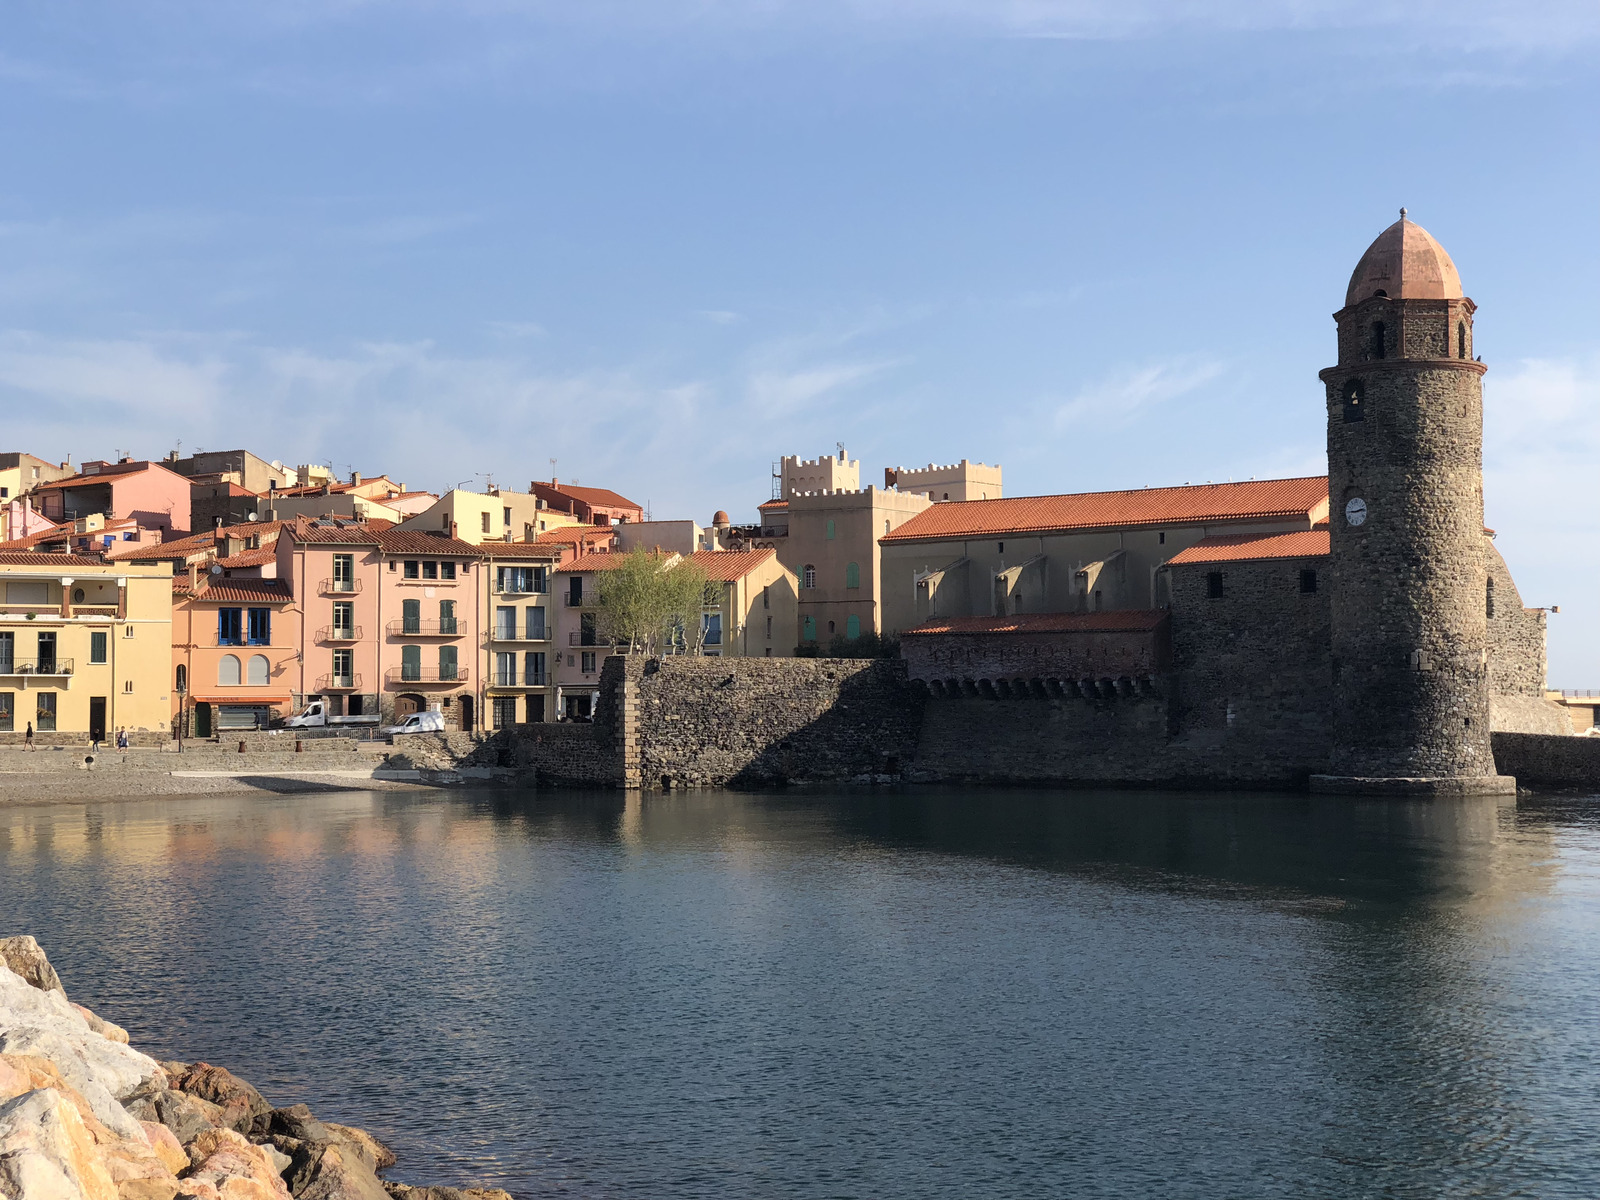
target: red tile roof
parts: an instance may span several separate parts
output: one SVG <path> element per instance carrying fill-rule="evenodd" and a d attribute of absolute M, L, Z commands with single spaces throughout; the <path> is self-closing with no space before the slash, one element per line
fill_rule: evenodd
<path fill-rule="evenodd" d="M 616 569 L 624 564 L 628 557 L 626 553 L 592 553 L 579 556 L 557 569 L 557 573 L 578 573 Z"/>
<path fill-rule="evenodd" d="M 789 501 L 782 499 L 775 499 L 764 502 L 758 506 L 758 510 L 766 510 L 787 509 L 789 505 Z"/>
<path fill-rule="evenodd" d="M 546 487 L 582 501 L 591 506 L 637 509 L 642 508 L 638 504 L 609 489 L 563 484 L 552 484 L 537 481 L 541 487 Z"/>
<path fill-rule="evenodd" d="M 298 542 L 308 544 L 377 545 L 376 534 L 365 521 L 340 518 L 324 521 L 304 518 L 284 523 L 284 533 Z"/>
<path fill-rule="evenodd" d="M 375 522 L 370 522 L 369 526 L 380 548 L 386 553 L 482 557 L 482 552 L 478 546 L 442 534 L 413 529 L 397 529 L 387 521 L 382 528 Z"/>
<path fill-rule="evenodd" d="M 105 562 L 102 558 L 79 555 L 22 551 L 7 551 L 0 548 L 0 565 L 17 566 L 38 566 L 55 568 L 65 566 L 106 566 Z"/>
<path fill-rule="evenodd" d="M 1302 478 L 1105 492 L 936 503 L 879 540 L 885 543 L 1113 528 L 1175 526 L 1252 519 L 1315 519 L 1327 501 L 1327 477 Z"/>
<path fill-rule="evenodd" d="M 1259 560 L 1317 557 L 1327 556 L 1330 552 L 1330 536 L 1326 527 L 1309 530 L 1267 535 L 1240 535 L 1209 537 L 1181 552 L 1168 561 L 1167 566 Z"/>
<path fill-rule="evenodd" d="M 485 542 L 476 548 L 479 553 L 491 559 L 538 559 L 554 562 L 559 560 L 561 549 L 560 544 L 529 542 Z"/>
<path fill-rule="evenodd" d="M 569 525 L 538 533 L 535 540 L 542 543 L 575 546 L 584 540 L 616 539 L 616 526 Z"/>
<path fill-rule="evenodd" d="M 1121 610 L 1081 613 L 1036 613 L 996 616 L 934 618 L 920 625 L 903 631 L 902 636 L 1058 633 L 1081 632 L 1144 632 L 1154 629 L 1169 616 L 1167 610 Z"/>
<path fill-rule="evenodd" d="M 74 535 L 74 522 L 69 521 L 56 525 L 50 526 L 22 538 L 0 543 L 0 551 L 13 551 L 24 550 L 45 543 L 64 539 Z"/>
<path fill-rule="evenodd" d="M 128 463 L 106 464 L 91 474 L 79 473 L 65 478 L 36 485 L 33 490 L 38 491 L 86 486 L 104 478 L 138 473 L 160 465 L 146 461 L 139 461 Z"/>
<path fill-rule="evenodd" d="M 218 563 L 226 568 L 245 568 L 265 565 L 276 561 L 276 550 L 274 546 L 265 546 L 254 550 L 246 550 L 232 556 L 219 558 Z"/>
<path fill-rule="evenodd" d="M 689 560 L 698 565 L 705 571 L 708 581 L 729 582 L 742 578 L 761 565 L 777 556 L 773 548 L 764 548 L 750 551 L 700 551 L 689 556 Z"/>
<path fill-rule="evenodd" d="M 197 596 L 191 596 L 187 574 L 173 577 L 172 585 L 175 598 L 190 598 L 197 602 L 288 604 L 292 599 L 288 583 L 282 580 L 264 579 L 214 578 Z"/>
<path fill-rule="evenodd" d="M 214 535 L 210 532 L 190 536 L 152 544 L 133 544 L 126 548 L 114 547 L 108 557 L 115 561 L 161 561 L 186 557 L 196 554 L 208 553 L 215 544 Z"/>

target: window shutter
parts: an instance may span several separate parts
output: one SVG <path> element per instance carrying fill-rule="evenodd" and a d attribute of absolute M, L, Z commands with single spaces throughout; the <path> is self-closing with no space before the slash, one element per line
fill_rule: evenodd
<path fill-rule="evenodd" d="M 441 680 L 449 680 L 456 678 L 457 668 L 457 647 L 450 645 L 445 645 L 439 647 L 439 672 Z"/>

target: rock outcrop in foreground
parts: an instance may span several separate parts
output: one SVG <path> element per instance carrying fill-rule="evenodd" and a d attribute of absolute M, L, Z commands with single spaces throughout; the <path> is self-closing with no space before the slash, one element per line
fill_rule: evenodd
<path fill-rule="evenodd" d="M 69 1001 L 59 977 L 33 937 L 0 938 L 0 1196 L 7 1200 L 424 1200 L 512 1200 L 500 1190 L 422 1188 L 381 1180 L 377 1173 L 395 1162 L 394 1153 L 365 1131 L 318 1120 L 305 1104 L 276 1109 L 253 1087 L 224 1068 L 204 1063 L 159 1062 L 129 1047 L 126 1031 Z"/>

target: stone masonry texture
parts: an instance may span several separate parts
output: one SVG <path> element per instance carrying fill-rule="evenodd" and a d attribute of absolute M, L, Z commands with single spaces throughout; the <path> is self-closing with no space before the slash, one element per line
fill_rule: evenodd
<path fill-rule="evenodd" d="M 1339 312 L 1340 364 L 1323 373 L 1327 388 L 1332 585 L 1331 606 L 1333 742 L 1330 769 L 1334 775 L 1373 777 L 1445 777 L 1494 775 L 1496 768 L 1490 751 L 1481 452 L 1482 424 L 1481 363 L 1444 357 L 1431 329 L 1445 330 L 1448 314 L 1442 302 L 1372 299 Z M 1357 497 L 1366 503 L 1367 519 L 1358 526 L 1346 520 L 1346 505 Z M 1372 350 L 1372 334 L 1380 321 L 1392 341 L 1381 359 Z M 1361 421 L 1346 420 L 1346 395 L 1359 387 Z"/>

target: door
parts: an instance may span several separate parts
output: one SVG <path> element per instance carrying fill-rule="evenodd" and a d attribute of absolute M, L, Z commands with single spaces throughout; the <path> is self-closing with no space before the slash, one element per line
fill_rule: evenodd
<path fill-rule="evenodd" d="M 423 710 L 425 702 L 421 696 L 413 694 L 401 694 L 396 698 L 395 709 L 395 715 L 396 723 L 404 723 L 405 719 Z"/>
<path fill-rule="evenodd" d="M 199 738 L 208 738 L 212 735 L 211 720 L 211 705 L 207 702 L 197 702 L 194 709 L 195 736 Z"/>
<path fill-rule="evenodd" d="M 106 735 L 107 697 L 89 697 L 89 732 L 91 741 L 105 741 Z"/>
<path fill-rule="evenodd" d="M 463 694 L 460 698 L 460 728 L 464 731 L 471 731 L 474 727 L 473 697 Z"/>

